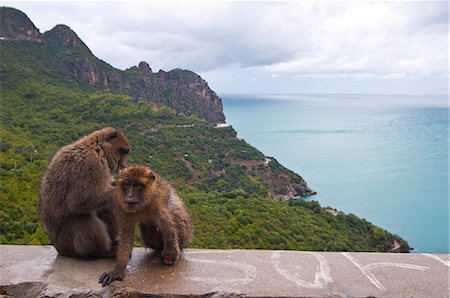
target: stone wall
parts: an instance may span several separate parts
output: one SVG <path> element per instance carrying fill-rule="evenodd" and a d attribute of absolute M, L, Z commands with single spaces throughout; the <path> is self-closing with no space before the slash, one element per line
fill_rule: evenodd
<path fill-rule="evenodd" d="M 5 245 L 0 247 L 0 297 L 150 297 L 369 297 L 449 297 L 449 273 L 450 255 L 315 252 L 244 250 L 202 250 L 190 249 L 186 250 L 176 265 L 171 267 L 163 265 L 150 251 L 138 248 L 134 249 L 133 256 L 127 269 L 127 275 L 124 281 L 117 281 L 103 289 L 97 280 L 103 272 L 111 270 L 115 264 L 115 259 L 82 260 L 59 256 L 51 246 L 13 246 Z"/>

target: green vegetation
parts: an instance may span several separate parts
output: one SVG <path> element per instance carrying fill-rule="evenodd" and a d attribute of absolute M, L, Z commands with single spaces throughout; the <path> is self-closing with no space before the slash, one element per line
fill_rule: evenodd
<path fill-rule="evenodd" d="M 205 248 L 235 248 L 305 250 L 326 251 L 388 251 L 394 240 L 406 245 L 404 241 L 371 224 L 352 215 L 346 215 L 341 214 L 336 217 L 325 211 L 320 206 L 317 202 L 308 202 L 304 200 L 293 200 L 288 203 L 264 199 L 256 195 L 240 195 L 230 198 L 215 195 L 199 193 L 191 188 L 186 188 L 181 193 L 196 223 L 196 236 L 193 246 Z M 381 232 L 378 239 L 377 232 Z"/>
<path fill-rule="evenodd" d="M 197 117 L 178 114 L 169 108 L 153 109 L 146 103 L 136 101 L 128 96 L 96 91 L 60 75 L 60 70 L 46 66 L 46 60 L 57 59 L 44 46 L 37 43 L 22 41 L 9 41 L 1 44 L 0 51 L 0 141 L 0 242 L 19 244 L 49 244 L 48 240 L 39 223 L 37 212 L 40 180 L 53 154 L 61 147 L 97 129 L 107 126 L 112 126 L 123 129 L 129 138 L 132 145 L 129 164 L 141 164 L 151 167 L 169 180 L 177 188 L 185 202 L 194 222 L 196 233 L 192 247 L 207 248 L 237 248 L 362 251 L 388 251 L 394 241 L 400 242 L 402 251 L 409 251 L 409 246 L 403 239 L 352 215 L 346 215 L 340 212 L 335 216 L 314 201 L 296 200 L 285 202 L 269 199 L 270 187 L 249 164 L 264 165 L 265 155 L 236 137 L 236 133 L 231 127 L 219 129 Z M 300 184 L 306 183 L 299 176 L 286 169 L 274 160 L 268 164 L 272 174 L 279 176 L 287 182 L 290 176 Z M 287 186 L 278 184 L 275 188 L 281 191 Z"/>

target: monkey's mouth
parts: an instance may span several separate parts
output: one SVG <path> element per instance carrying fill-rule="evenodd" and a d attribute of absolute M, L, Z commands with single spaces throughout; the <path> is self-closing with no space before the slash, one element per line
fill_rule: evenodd
<path fill-rule="evenodd" d="M 127 202 L 126 205 L 127 210 L 129 211 L 136 212 L 138 208 L 139 207 L 138 202 Z"/>
<path fill-rule="evenodd" d="M 138 200 L 134 200 L 132 201 L 126 201 L 125 204 L 125 208 L 127 212 L 134 212 L 132 213 L 136 212 L 139 206 L 139 202 Z"/>
<path fill-rule="evenodd" d="M 128 163 L 125 161 L 121 161 L 120 163 L 119 161 L 118 168 L 118 172 L 120 172 L 126 168 L 128 167 Z"/>

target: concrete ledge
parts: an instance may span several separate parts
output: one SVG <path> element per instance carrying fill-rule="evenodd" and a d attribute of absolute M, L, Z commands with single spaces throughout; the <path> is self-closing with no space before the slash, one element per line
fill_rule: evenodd
<path fill-rule="evenodd" d="M 97 283 L 100 274 L 113 268 L 115 264 L 115 259 L 82 260 L 59 256 L 52 246 L 26 246 L 2 245 L 0 249 L 0 297 L 194 297 L 393 297 L 449 297 L 449 273 L 450 255 L 358 253 L 274 251 L 250 250 L 186 250 L 176 265 L 171 267 L 165 266 L 150 251 L 138 248 L 134 249 L 125 280 L 103 288 Z"/>

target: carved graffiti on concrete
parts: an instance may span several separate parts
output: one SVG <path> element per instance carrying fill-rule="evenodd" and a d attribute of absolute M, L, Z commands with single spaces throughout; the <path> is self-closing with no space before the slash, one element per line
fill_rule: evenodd
<path fill-rule="evenodd" d="M 375 274 L 381 275 L 380 269 L 387 268 L 397 268 L 406 270 L 423 271 L 430 270 L 430 267 L 417 264 L 410 264 L 407 258 L 401 258 L 402 262 L 393 262 L 392 258 L 380 259 L 380 261 L 362 261 L 358 259 L 359 254 L 346 252 L 340 253 L 296 252 L 278 251 L 269 252 L 271 258 L 267 259 L 268 255 L 264 254 L 265 258 L 260 259 L 261 264 L 252 262 L 253 258 L 243 260 L 235 257 L 239 255 L 239 251 L 191 251 L 185 255 L 185 259 L 190 262 L 196 263 L 202 268 L 209 268 L 208 270 L 191 272 L 187 279 L 223 289 L 230 289 L 245 285 L 251 285 L 257 283 L 256 279 L 260 270 L 273 271 L 275 275 L 300 288 L 316 290 L 325 289 L 335 283 L 332 278 L 333 274 L 341 274 L 330 270 L 330 260 L 327 260 L 327 256 L 331 257 L 331 261 L 334 265 L 335 270 L 342 267 L 355 266 L 372 285 L 381 292 L 386 292 L 387 288 Z M 448 267 L 450 266 L 450 262 L 435 255 L 426 254 L 419 255 L 431 258 Z"/>
<path fill-rule="evenodd" d="M 429 254 L 423 253 L 425 254 L 421 254 L 427 257 L 431 258 L 443 264 L 448 267 L 450 267 L 450 261 L 446 260 L 443 259 L 435 255 Z"/>
<path fill-rule="evenodd" d="M 213 256 L 209 251 L 194 251 L 184 256 L 188 261 L 204 265 L 203 268 L 220 268 L 220 275 L 215 276 L 210 272 L 199 272 L 188 277 L 191 280 L 208 284 L 214 286 L 220 286 L 221 288 L 225 288 L 240 285 L 244 285 L 252 282 L 256 276 L 256 267 L 250 264 L 228 260 L 219 260 L 216 256 L 225 253 L 227 258 L 231 258 L 234 252 L 228 251 L 216 251 Z M 206 255 L 212 257 L 206 259 L 201 256 Z M 224 272 L 230 274 L 230 276 L 224 276 Z"/>
<path fill-rule="evenodd" d="M 350 253 L 344 252 L 341 254 L 352 262 L 370 281 L 374 285 L 381 291 L 386 291 L 386 289 L 383 285 L 375 276 L 371 271 L 373 269 L 385 267 L 395 267 L 407 269 L 418 270 L 422 270 L 420 271 L 431 269 L 428 267 L 403 263 L 383 262 L 371 263 L 363 266 L 359 264 L 356 258 L 350 255 Z"/>
<path fill-rule="evenodd" d="M 278 251 L 272 253 L 271 258 L 271 262 L 277 273 L 286 279 L 296 284 L 300 287 L 307 288 L 323 288 L 329 283 L 333 281 L 330 275 L 330 270 L 329 266 L 325 257 L 317 253 L 302 252 L 303 254 L 307 254 L 313 256 L 317 260 L 318 264 L 316 270 L 315 277 L 313 281 L 306 281 L 299 277 L 297 272 L 293 272 L 287 268 L 282 266 L 280 261 L 282 253 Z M 293 265 L 294 269 L 299 270 L 303 268 L 297 265 Z"/>

